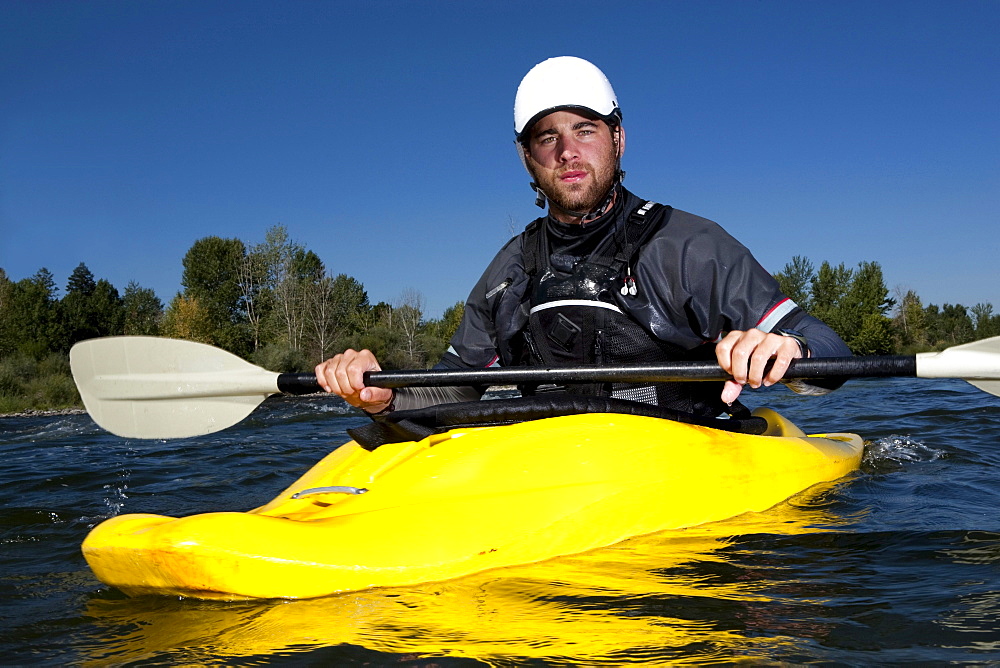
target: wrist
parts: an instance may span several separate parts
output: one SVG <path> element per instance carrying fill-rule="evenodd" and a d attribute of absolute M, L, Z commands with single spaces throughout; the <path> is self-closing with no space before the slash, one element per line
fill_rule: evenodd
<path fill-rule="evenodd" d="M 376 410 L 371 409 L 376 408 L 380 405 L 368 406 L 364 407 L 363 409 L 368 415 L 373 417 L 390 413 L 395 409 L 395 402 L 396 394 L 394 389 L 393 389 L 389 400 L 380 408 Z"/>
<path fill-rule="evenodd" d="M 795 339 L 798 344 L 802 358 L 808 358 L 811 354 L 807 339 L 802 333 L 792 329 L 783 328 L 773 329 L 773 333 L 790 338 Z"/>

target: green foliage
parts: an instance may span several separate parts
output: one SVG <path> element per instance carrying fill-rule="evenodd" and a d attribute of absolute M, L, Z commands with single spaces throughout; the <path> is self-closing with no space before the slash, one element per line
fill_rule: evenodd
<path fill-rule="evenodd" d="M 216 337 L 218 331 L 209 312 L 196 297 L 189 297 L 178 293 L 168 307 L 164 316 L 161 329 L 164 336 L 201 342 L 216 345 L 220 344 Z"/>
<path fill-rule="evenodd" d="M 988 303 L 979 303 L 971 308 L 972 316 L 975 324 L 974 331 L 974 336 L 976 340 L 1000 335 L 1000 314 L 994 314 L 992 304 Z"/>
<path fill-rule="evenodd" d="M 815 273 L 812 262 L 798 255 L 776 277 L 783 292 L 801 306 L 808 305 L 810 313 L 827 324 L 845 341 L 855 354 L 867 355 L 882 354 L 893 351 L 897 344 L 893 331 L 893 322 L 887 316 L 895 301 L 889 297 L 880 266 L 877 262 L 861 262 L 855 270 L 842 263 L 836 267 L 825 261 Z"/>
<path fill-rule="evenodd" d="M 811 314 L 825 322 L 844 339 L 854 353 L 859 355 L 906 354 L 940 349 L 978 339 L 1000 335 L 1000 316 L 994 315 L 992 304 L 978 304 L 970 310 L 959 304 L 931 305 L 924 307 L 919 296 L 913 291 L 897 292 L 898 299 L 890 297 L 879 262 L 860 262 L 856 268 L 848 268 L 844 263 L 834 266 L 825 260 L 814 274 L 810 260 L 797 256 L 775 276 L 783 292 L 799 304 L 809 304 Z M 803 293 L 806 282 L 810 285 L 808 292 Z"/>
<path fill-rule="evenodd" d="M 244 357 L 252 350 L 253 338 L 247 322 L 244 291 L 240 279 L 240 268 L 246 254 L 245 246 L 241 240 L 211 236 L 197 240 L 184 257 L 182 279 L 185 298 L 196 300 L 200 317 L 206 318 L 212 331 L 211 337 L 216 344 Z"/>
<path fill-rule="evenodd" d="M 856 333 L 849 342 L 852 352 L 857 355 L 884 355 L 893 352 L 893 341 L 892 320 L 878 313 L 867 313 L 862 316 L 861 323 Z"/>
<path fill-rule="evenodd" d="M 93 275 L 83 262 L 79 264 L 68 280 L 66 294 L 61 303 L 66 349 L 79 341 L 96 337 L 118 335 L 122 333 L 124 317 L 123 303 L 116 288 L 105 279 L 95 280 Z"/>
<path fill-rule="evenodd" d="M 794 256 L 791 262 L 786 264 L 782 271 L 774 276 L 777 281 L 782 292 L 807 312 L 811 309 L 811 287 L 816 278 L 816 274 L 813 262 L 802 256 Z"/>
<path fill-rule="evenodd" d="M 423 345 L 427 351 L 427 359 L 435 361 L 440 359 L 448 347 L 451 338 L 457 329 L 464 314 L 464 302 L 459 302 L 446 309 L 440 320 L 431 320 L 426 323 L 425 331 L 426 337 Z"/>
<path fill-rule="evenodd" d="M 835 267 L 824 261 L 812 281 L 812 289 L 810 302 L 812 315 L 825 322 L 839 334 L 844 337 L 848 328 L 847 323 L 843 322 L 840 310 L 841 303 L 848 291 L 853 277 L 853 270 L 849 269 L 842 263 Z"/>
<path fill-rule="evenodd" d="M 23 352 L 19 351 L 9 355 L 0 362 L 0 396 L 7 396 L 11 397 L 23 394 L 25 380 L 33 375 L 37 364 L 36 360 Z"/>
<path fill-rule="evenodd" d="M 164 313 L 163 304 L 151 289 L 142 288 L 136 282 L 131 281 L 126 288 L 122 302 L 123 314 L 123 335 L 136 335 L 155 336 L 159 334 L 160 326 Z"/>
<path fill-rule="evenodd" d="M 928 325 L 928 339 L 934 349 L 940 349 L 974 340 L 975 327 L 966 307 L 960 304 L 951 305 L 946 303 L 940 309 L 932 304 L 925 312 Z"/>
<path fill-rule="evenodd" d="M 66 408 L 80 405 L 80 400 L 77 390 L 70 374 L 68 357 L 60 353 L 49 353 L 40 362 L 24 352 L 16 352 L 0 360 L 0 412 L 12 412 L 30 410 L 46 410 Z"/>
<path fill-rule="evenodd" d="M 0 314 L 0 354 L 7 355 L 17 350 L 37 359 L 44 357 L 48 352 L 56 350 L 65 351 L 68 347 L 60 304 L 57 298 L 57 288 L 51 273 L 43 267 L 32 277 L 5 286 L 5 307 Z"/>
<path fill-rule="evenodd" d="M 280 373 L 286 373 L 306 371 L 311 368 L 304 354 L 300 351 L 278 343 L 269 343 L 260 348 L 250 356 L 250 361 L 266 369 Z"/>
<path fill-rule="evenodd" d="M 899 301 L 893 321 L 894 334 L 896 342 L 896 351 L 905 354 L 913 354 L 930 349 L 927 340 L 927 320 L 925 311 L 919 296 L 910 289 Z"/>

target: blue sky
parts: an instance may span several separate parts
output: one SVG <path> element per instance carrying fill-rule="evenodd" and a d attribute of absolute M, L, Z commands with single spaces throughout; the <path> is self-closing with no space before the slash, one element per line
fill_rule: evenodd
<path fill-rule="evenodd" d="M 606 71 L 619 96 L 628 137 L 626 185 L 638 194 L 718 221 L 775 273 L 796 254 L 836 264 L 879 261 L 890 288 L 914 289 L 926 304 L 991 302 L 1000 312 L 1000 212 L 1000 4 L 997 0 L 866 2 L 707 1 L 689 2 L 221 2 L 209 1 L 77 2 L 0 0 L 0 265 L 14 281 L 48 267 L 61 288 L 80 261 L 122 290 L 133 280 L 169 301 L 180 288 L 183 256 L 195 240 L 213 234 L 259 244 L 268 228 L 283 223 L 293 239 L 318 254 L 332 274 L 347 273 L 365 284 L 372 302 L 397 300 L 405 289 L 419 290 L 431 318 L 465 296 L 498 248 L 539 213 L 512 144 L 512 103 L 518 81 L 534 63 L 559 54 L 586 57 Z"/>

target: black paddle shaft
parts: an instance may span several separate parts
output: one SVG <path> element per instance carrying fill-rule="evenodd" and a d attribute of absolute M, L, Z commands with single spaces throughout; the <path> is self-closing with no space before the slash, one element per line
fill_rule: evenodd
<path fill-rule="evenodd" d="M 378 371 L 365 373 L 365 384 L 372 387 L 397 388 L 412 386 L 437 387 L 471 385 L 493 386 L 526 383 L 623 382 L 635 383 L 650 382 L 717 381 L 731 379 L 714 361 L 684 361 L 655 365 L 573 366 L 567 367 L 511 367 L 480 369 L 441 369 Z M 916 377 L 916 358 L 912 356 L 881 356 L 875 357 L 822 358 L 792 360 L 785 379 L 831 378 L 836 377 Z M 278 375 L 278 390 L 290 394 L 308 394 L 321 391 L 313 373 L 286 373 Z"/>
<path fill-rule="evenodd" d="M 400 388 L 410 386 L 510 385 L 519 383 L 638 382 L 718 381 L 731 378 L 714 362 L 687 361 L 655 365 L 577 366 L 567 367 L 512 367 L 469 370 L 459 369 L 402 370 L 369 372 L 365 374 L 366 385 L 388 388 Z M 797 379 L 841 377 L 916 377 L 916 358 L 912 356 L 883 356 L 878 357 L 822 358 L 793 360 L 785 379 Z"/>

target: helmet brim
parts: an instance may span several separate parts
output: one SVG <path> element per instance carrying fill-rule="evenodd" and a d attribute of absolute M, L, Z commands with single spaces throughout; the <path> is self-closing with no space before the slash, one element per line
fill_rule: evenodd
<path fill-rule="evenodd" d="M 537 113 L 529 119 L 522 130 L 516 133 L 516 141 L 523 144 L 527 142 L 534 125 L 543 118 L 553 113 L 561 111 L 573 111 L 592 118 L 601 120 L 610 126 L 617 126 L 621 124 L 622 120 L 622 116 L 620 108 L 615 106 L 610 114 L 602 114 L 586 106 L 569 104 L 552 107 L 545 109 Z"/>

